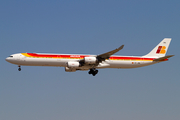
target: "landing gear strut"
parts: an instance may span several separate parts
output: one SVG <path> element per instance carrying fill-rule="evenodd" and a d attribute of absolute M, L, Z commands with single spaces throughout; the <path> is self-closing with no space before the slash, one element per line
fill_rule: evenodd
<path fill-rule="evenodd" d="M 90 69 L 90 71 L 88 73 L 93 75 L 94 76 L 98 73 L 98 69 L 97 71 L 94 67 L 93 69 Z"/>
<path fill-rule="evenodd" d="M 21 71 L 21 66 L 17 66 L 19 67 L 18 70 L 19 71 Z"/>

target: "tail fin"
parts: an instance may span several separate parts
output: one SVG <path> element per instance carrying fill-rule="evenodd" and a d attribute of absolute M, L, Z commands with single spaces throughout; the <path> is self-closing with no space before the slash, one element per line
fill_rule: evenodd
<path fill-rule="evenodd" d="M 169 45 L 171 41 L 171 38 L 164 38 L 151 52 L 144 56 L 145 57 L 156 57 L 154 58 L 164 57 L 165 56 L 168 49 Z"/>

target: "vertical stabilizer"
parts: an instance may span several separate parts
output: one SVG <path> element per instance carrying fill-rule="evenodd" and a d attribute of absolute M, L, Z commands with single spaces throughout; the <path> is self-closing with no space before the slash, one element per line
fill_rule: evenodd
<path fill-rule="evenodd" d="M 171 41 L 171 38 L 164 38 L 151 52 L 144 56 L 145 57 L 156 57 L 154 58 L 163 57 L 165 56 L 168 49 L 169 45 Z"/>

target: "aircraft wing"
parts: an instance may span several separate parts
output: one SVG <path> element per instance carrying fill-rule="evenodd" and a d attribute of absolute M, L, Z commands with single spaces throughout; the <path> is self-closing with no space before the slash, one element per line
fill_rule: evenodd
<path fill-rule="evenodd" d="M 154 61 L 162 61 L 166 59 L 174 56 L 175 55 L 169 55 L 167 56 L 158 58 L 153 60 Z"/>
<path fill-rule="evenodd" d="M 123 49 L 124 45 L 120 46 L 120 47 L 116 49 L 103 54 L 97 55 L 98 62 L 99 61 L 104 61 L 105 59 L 109 59 L 111 55 L 115 54 L 117 52 L 122 49 Z"/>

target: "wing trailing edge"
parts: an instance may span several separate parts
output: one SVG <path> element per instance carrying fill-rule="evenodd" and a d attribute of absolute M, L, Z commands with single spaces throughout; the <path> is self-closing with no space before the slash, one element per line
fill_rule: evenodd
<path fill-rule="evenodd" d="M 121 45 L 120 47 L 116 49 L 103 54 L 98 55 L 97 58 L 98 60 L 103 61 L 106 59 L 109 59 L 109 57 L 122 49 L 123 49 L 124 45 Z"/>

